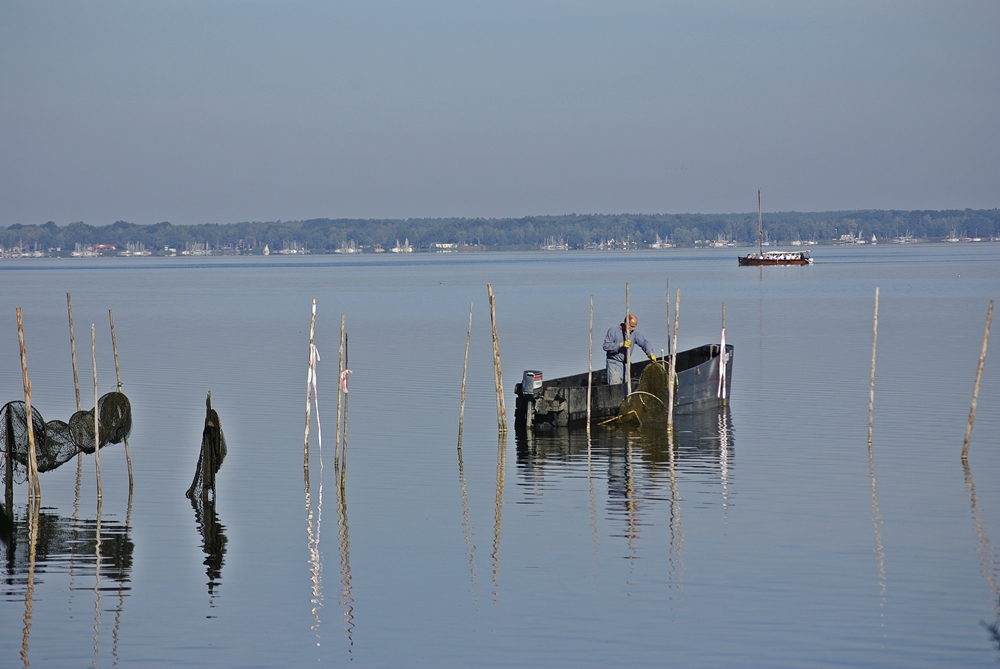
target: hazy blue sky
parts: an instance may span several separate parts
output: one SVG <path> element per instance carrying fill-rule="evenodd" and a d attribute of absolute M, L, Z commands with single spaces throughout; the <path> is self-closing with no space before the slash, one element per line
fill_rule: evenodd
<path fill-rule="evenodd" d="M 0 1 L 0 223 L 155 222 L 192 223 L 335 217 L 509 216 L 568 213 L 657 213 L 754 211 L 759 187 L 767 210 L 994 208 L 1000 206 L 1000 1 L 792 1 L 494 0 L 221 1 Z"/>

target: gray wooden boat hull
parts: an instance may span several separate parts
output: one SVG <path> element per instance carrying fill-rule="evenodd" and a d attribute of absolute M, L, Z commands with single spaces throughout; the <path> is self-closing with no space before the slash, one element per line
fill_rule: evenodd
<path fill-rule="evenodd" d="M 584 373 L 543 381 L 541 388 L 531 392 L 524 392 L 521 383 L 515 385 L 516 406 L 515 415 L 515 429 L 559 427 L 585 422 L 587 417 L 587 396 L 588 374 Z M 675 413 L 695 412 L 707 407 L 714 407 L 721 403 L 718 393 L 719 365 L 726 364 L 726 398 L 730 396 L 734 350 L 733 345 L 726 345 L 725 356 L 720 356 L 720 344 L 709 344 L 677 353 L 677 390 L 675 394 Z M 607 385 L 606 369 L 592 371 L 591 408 L 591 420 L 603 420 L 616 416 L 626 393 L 626 384 Z M 632 364 L 633 389 L 637 386 L 642 372 L 651 361 L 646 360 Z M 669 355 L 662 364 L 669 364 Z"/>

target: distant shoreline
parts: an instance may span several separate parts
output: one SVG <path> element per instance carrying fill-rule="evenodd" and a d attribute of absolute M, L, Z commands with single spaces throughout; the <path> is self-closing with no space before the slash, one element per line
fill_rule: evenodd
<path fill-rule="evenodd" d="M 14 224 L 0 230 L 0 248 L 4 257 L 138 256 L 153 255 L 249 255 L 264 254 L 283 255 L 340 253 L 459 252 L 535 250 L 619 249 L 757 245 L 758 233 L 757 213 L 724 214 L 622 214 L 542 216 L 499 219 L 465 218 L 411 219 L 314 219 L 302 221 L 247 222 L 226 224 L 173 225 L 167 222 L 146 225 L 120 221 L 100 227 L 77 221 L 62 227 L 51 221 L 41 225 Z M 771 246 L 779 246 L 871 243 L 873 234 L 879 243 L 931 241 L 990 241 L 1000 238 L 1000 209 L 969 210 L 877 210 L 822 212 L 770 212 L 763 215 L 763 231 Z"/>

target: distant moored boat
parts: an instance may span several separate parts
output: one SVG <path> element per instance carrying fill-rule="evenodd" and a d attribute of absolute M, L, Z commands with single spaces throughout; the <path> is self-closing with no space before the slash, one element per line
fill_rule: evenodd
<path fill-rule="evenodd" d="M 804 265 L 812 265 L 813 261 L 809 251 L 763 251 L 763 236 L 760 193 L 758 189 L 758 211 L 759 245 L 758 254 L 750 253 L 746 256 L 738 256 L 738 266 L 744 266 Z"/>

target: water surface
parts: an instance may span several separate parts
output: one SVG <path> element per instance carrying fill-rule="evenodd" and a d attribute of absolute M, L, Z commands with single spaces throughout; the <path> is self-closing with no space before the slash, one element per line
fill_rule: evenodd
<path fill-rule="evenodd" d="M 271 258 L 22 260 L 0 263 L 1 400 L 23 399 L 14 307 L 22 307 L 34 404 L 49 421 L 75 412 L 65 297 L 71 291 L 84 409 L 94 406 L 89 327 L 95 325 L 100 393 L 116 388 L 107 309 L 114 311 L 122 384 L 135 412 L 130 447 L 136 484 L 130 503 L 124 450 L 112 445 L 101 452 L 103 499 L 98 508 L 93 457 L 71 462 L 41 478 L 42 506 L 34 526 L 25 485 L 15 486 L 16 548 L 5 560 L 0 612 L 0 653 L 6 666 L 296 666 L 311 662 L 373 666 L 651 666 L 996 666 L 1000 653 L 987 628 L 998 616 L 996 536 L 1000 529 L 1000 377 L 987 357 L 968 469 L 959 461 L 989 300 L 1000 295 L 1000 243 L 820 248 L 812 268 L 738 268 L 733 250 Z M 658 430 L 597 429 L 498 439 L 486 283 L 494 286 L 508 417 L 513 420 L 513 387 L 523 369 L 540 369 L 550 378 L 587 369 L 590 295 L 594 296 L 595 367 L 605 330 L 625 314 L 625 282 L 640 329 L 656 348 L 666 348 L 666 284 L 680 292 L 680 348 L 718 341 L 725 302 L 727 341 L 737 348 L 729 408 L 684 419 L 674 448 Z M 208 390 L 229 444 L 213 504 L 193 505 L 185 496 L 197 462 Z M 341 487 L 334 464 L 337 350 L 341 313 L 349 331 L 348 454 Z M 323 465 L 313 413 L 308 480 L 302 465 L 310 303 L 318 301 L 316 330 Z M 881 289 L 872 451 L 867 442 L 874 293 Z M 470 301 L 474 309 L 462 450 L 456 449 L 460 390 Z"/>

